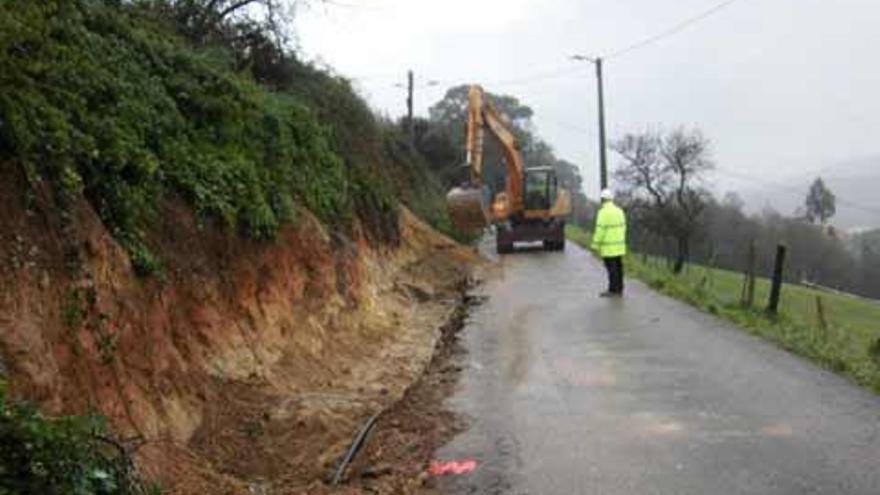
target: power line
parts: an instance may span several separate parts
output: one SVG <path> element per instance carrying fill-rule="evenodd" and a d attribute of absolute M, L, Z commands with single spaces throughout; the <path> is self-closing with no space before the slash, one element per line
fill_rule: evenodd
<path fill-rule="evenodd" d="M 695 16 L 687 19 L 664 31 L 636 42 L 616 51 L 605 57 L 607 59 L 616 58 L 635 50 L 648 46 L 663 39 L 674 35 L 728 7 L 739 0 L 726 0 Z"/>
<path fill-rule="evenodd" d="M 674 35 L 730 6 L 739 0 L 726 0 L 697 15 L 689 18 L 660 33 L 641 40 L 611 53 L 603 58 L 608 59 L 616 58 L 635 50 L 642 48 L 668 37 Z M 580 68 L 576 66 L 566 65 L 547 71 L 537 72 L 527 76 L 483 82 L 486 86 L 507 86 L 527 84 L 538 81 L 562 77 L 578 72 Z M 390 75 L 386 74 L 370 75 L 358 77 L 352 77 L 352 79 L 364 79 L 383 78 Z M 452 85 L 458 83 L 451 81 L 438 80 L 439 83 Z M 356 6 L 334 2 L 330 4 L 352 7 Z"/>

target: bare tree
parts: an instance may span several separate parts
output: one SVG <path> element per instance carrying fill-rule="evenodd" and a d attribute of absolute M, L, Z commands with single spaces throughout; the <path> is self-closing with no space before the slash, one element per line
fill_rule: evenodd
<path fill-rule="evenodd" d="M 714 167 L 709 158 L 709 142 L 700 132 L 677 129 L 664 136 L 657 133 L 628 134 L 610 146 L 623 158 L 623 166 L 616 171 L 615 176 L 624 186 L 632 199 L 630 207 L 641 210 L 639 217 L 643 219 L 643 227 L 660 236 L 669 236 L 675 239 L 677 250 L 674 268 L 676 273 L 680 272 L 689 258 L 691 242 L 698 233 L 701 226 L 701 218 L 710 194 L 699 184 L 702 175 Z"/>
<path fill-rule="evenodd" d="M 176 29 L 194 42 L 202 44 L 220 41 L 230 44 L 240 44 L 257 34 L 270 35 L 277 46 L 282 47 L 289 39 L 289 27 L 295 7 L 306 0 L 143 0 L 144 2 L 165 11 L 173 19 Z"/>
<path fill-rule="evenodd" d="M 131 0 L 159 15 L 176 31 L 194 45 L 203 47 L 208 46 L 220 48 L 230 55 L 235 69 L 251 73 L 255 80 L 265 86 L 277 90 L 288 88 L 300 76 L 305 64 L 298 60 L 292 41 L 296 38 L 291 24 L 297 10 L 312 6 L 329 4 L 329 0 Z"/>

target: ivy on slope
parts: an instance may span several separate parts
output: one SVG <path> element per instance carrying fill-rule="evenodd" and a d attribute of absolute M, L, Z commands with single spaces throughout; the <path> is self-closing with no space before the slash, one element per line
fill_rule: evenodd
<path fill-rule="evenodd" d="M 285 67 L 290 71 L 282 90 L 296 95 L 312 109 L 321 121 L 330 124 L 333 147 L 349 167 L 359 172 L 357 188 L 375 192 L 370 198 L 359 200 L 355 208 L 370 231 L 385 231 L 385 238 L 394 238 L 395 234 L 389 224 L 390 212 L 398 201 L 408 206 L 414 213 L 437 229 L 464 241 L 471 240 L 467 235 L 456 230 L 449 219 L 445 203 L 445 187 L 431 172 L 425 159 L 411 144 L 399 125 L 389 120 L 376 117 L 364 101 L 353 90 L 349 81 L 336 77 L 311 65 L 292 60 Z"/>
<path fill-rule="evenodd" d="M 363 173 L 348 168 L 333 147 L 330 132 L 295 96 L 269 93 L 250 79 L 232 71 L 222 52 L 197 51 L 135 9 L 113 0 L 4 0 L 0 2 L 0 163 L 24 167 L 31 183 L 49 180 L 61 190 L 61 204 L 82 192 L 118 241 L 127 249 L 138 272 L 150 273 L 159 263 L 146 246 L 144 233 L 155 218 L 163 194 L 182 194 L 201 213 L 219 217 L 252 238 L 270 238 L 282 223 L 293 219 L 298 203 L 332 226 L 347 226 L 357 203 L 374 203 L 386 209 L 390 203 L 387 192 Z"/>

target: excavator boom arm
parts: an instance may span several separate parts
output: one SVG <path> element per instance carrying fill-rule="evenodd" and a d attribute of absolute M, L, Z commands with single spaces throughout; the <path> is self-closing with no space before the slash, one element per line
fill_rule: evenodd
<path fill-rule="evenodd" d="M 476 184 L 482 184 L 482 170 L 484 127 L 488 127 L 501 145 L 503 150 L 507 172 L 507 193 L 512 211 L 521 211 L 523 207 L 523 192 L 524 166 L 522 158 L 516 146 L 516 138 L 505 120 L 489 101 L 484 100 L 482 87 L 474 85 L 469 88 L 469 101 L 467 131 L 467 160 L 471 173 L 471 181 Z"/>
<path fill-rule="evenodd" d="M 472 183 L 477 184 L 482 184 L 482 172 L 483 144 L 484 134 L 483 127 L 484 123 L 482 114 L 483 98 L 482 90 L 477 86 L 471 86 L 469 89 L 469 97 L 466 145 L 467 156 L 466 160 L 470 171 L 470 178 Z"/>
<path fill-rule="evenodd" d="M 489 128 L 502 146 L 507 170 L 507 177 L 506 188 L 512 211 L 521 211 L 523 206 L 524 166 L 522 158 L 516 146 L 516 139 L 506 122 L 488 101 L 483 110 L 485 120 Z"/>

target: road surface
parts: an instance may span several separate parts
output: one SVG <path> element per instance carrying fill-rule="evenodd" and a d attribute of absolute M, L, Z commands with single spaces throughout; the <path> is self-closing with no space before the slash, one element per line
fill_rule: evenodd
<path fill-rule="evenodd" d="M 497 270 L 477 292 L 488 297 L 485 303 L 475 309 L 461 337 L 466 348 L 461 383 L 449 406 L 469 419 L 469 428 L 437 453 L 442 460 L 477 459 L 479 467 L 471 474 L 445 475 L 438 480 L 442 493 L 581 494 L 880 494 L 880 400 L 877 396 L 720 320 L 653 292 L 629 279 L 626 300 L 598 299 L 605 275 L 600 263 L 572 244 L 564 253 L 533 252 L 503 256 Z"/>

